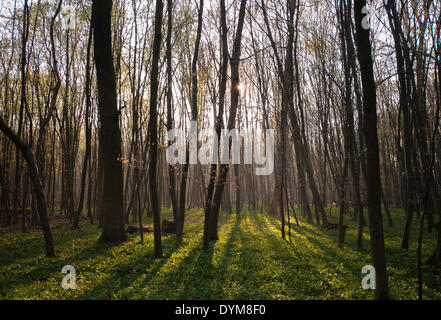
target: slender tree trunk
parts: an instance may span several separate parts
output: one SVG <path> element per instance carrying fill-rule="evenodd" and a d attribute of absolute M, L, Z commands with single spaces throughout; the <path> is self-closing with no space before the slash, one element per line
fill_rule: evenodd
<path fill-rule="evenodd" d="M 167 70 L 167 130 L 169 131 L 173 129 L 173 117 L 174 119 L 172 104 L 172 82 L 173 78 L 172 71 L 172 43 L 173 21 L 173 0 L 167 0 L 168 25 L 167 26 L 166 48 Z M 168 168 L 169 174 L 169 192 L 171 200 L 173 215 L 175 223 L 178 223 L 178 205 L 176 193 L 176 178 L 174 166 L 169 164 Z"/>
<path fill-rule="evenodd" d="M 85 84 L 86 100 L 85 124 L 86 126 L 86 146 L 81 177 L 80 196 L 79 202 L 76 214 L 74 220 L 73 228 L 78 229 L 84 201 L 86 185 L 87 169 L 90 164 L 91 142 L 90 118 L 91 100 L 90 86 L 91 72 L 90 59 L 92 36 L 93 38 L 93 30 L 91 24 L 89 30 L 89 35 L 87 47 L 86 62 L 86 80 Z M 88 191 L 90 194 L 90 189 Z"/>
<path fill-rule="evenodd" d="M 28 144 L 21 140 L 19 136 L 10 129 L 0 116 L 0 130 L 15 144 L 17 148 L 22 154 L 28 165 L 28 170 L 37 200 L 37 206 L 44 237 L 46 249 L 46 257 L 55 257 L 55 253 L 52 235 L 47 214 L 47 210 L 45 197 L 39 174 L 37 165 L 33 154 Z"/>
<path fill-rule="evenodd" d="M 240 91 L 239 84 L 240 84 L 239 69 L 241 52 L 242 36 L 247 0 L 241 0 L 238 22 L 237 27 L 230 64 L 231 68 L 231 85 L 230 114 L 228 122 L 227 129 L 231 130 L 235 128 L 237 110 L 239 102 Z M 229 168 L 229 164 L 222 164 L 220 167 L 220 171 L 214 194 L 213 202 L 212 215 L 209 229 L 204 227 L 204 241 L 203 246 L 206 251 L 208 248 L 208 238 L 214 240 L 218 240 L 218 223 L 220 204 Z M 229 141 L 228 153 L 231 153 L 231 141 Z"/>
<path fill-rule="evenodd" d="M 157 152 L 158 148 L 158 131 L 157 127 L 158 115 L 157 111 L 158 107 L 158 100 L 157 102 L 159 79 L 159 63 L 161 44 L 162 32 L 163 0 L 156 0 L 155 23 L 155 27 L 151 76 L 150 111 L 150 116 L 148 129 L 150 154 L 149 152 L 149 178 L 150 196 L 153 213 L 154 235 L 154 249 L 156 258 L 162 258 L 162 245 L 160 223 L 160 210 L 157 185 L 157 164 L 158 156 Z"/>
<path fill-rule="evenodd" d="M 373 70 L 373 61 L 371 53 L 370 32 L 362 27 L 363 14 L 362 10 L 366 5 L 366 0 L 359 0 L 354 3 L 354 13 L 356 29 L 356 42 L 363 89 L 363 104 L 364 136 L 366 141 L 367 155 L 367 167 L 366 178 L 369 221 L 370 225 L 371 245 L 373 264 L 376 271 L 376 280 L 375 299 L 389 299 L 387 267 L 386 262 L 381 208 L 380 187 L 379 149 L 378 145 L 377 126 L 376 87 Z"/>
<path fill-rule="evenodd" d="M 400 108 L 403 114 L 404 128 L 405 167 L 406 201 L 405 208 L 406 212 L 405 227 L 401 247 L 404 249 L 408 249 L 409 245 L 411 222 L 412 224 L 414 205 L 414 197 L 415 191 L 414 189 L 415 181 L 413 169 L 413 165 L 411 159 L 411 154 L 414 153 L 412 139 L 412 127 L 410 119 L 409 110 L 408 88 L 406 82 L 404 62 L 400 36 L 401 23 L 398 19 L 395 0 L 388 0 L 386 7 L 388 13 L 390 25 L 394 39 L 397 64 L 397 68 L 400 87 Z"/>
<path fill-rule="evenodd" d="M 198 23 L 197 32 L 194 51 L 192 60 L 191 73 L 191 120 L 197 123 L 198 119 L 198 65 L 199 51 L 202 33 L 202 22 L 204 1 L 200 0 L 198 11 Z M 180 197 L 176 242 L 178 246 L 182 241 L 185 216 L 185 205 L 186 191 L 190 156 L 189 146 L 186 149 L 186 163 L 183 167 L 182 180 L 181 179 Z M 194 132 L 190 135 L 196 135 L 196 142 L 197 144 L 198 131 L 197 124 Z"/>

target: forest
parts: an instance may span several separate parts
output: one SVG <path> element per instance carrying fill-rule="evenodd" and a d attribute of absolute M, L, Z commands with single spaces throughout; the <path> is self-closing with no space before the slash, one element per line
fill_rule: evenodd
<path fill-rule="evenodd" d="M 441 1 L 435 0 L 91 0 L 0 0 L 0 300 L 392 300 L 441 300 Z"/>

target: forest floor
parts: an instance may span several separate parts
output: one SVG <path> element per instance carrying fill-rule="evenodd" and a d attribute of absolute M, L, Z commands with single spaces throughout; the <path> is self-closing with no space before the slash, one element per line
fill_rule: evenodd
<path fill-rule="evenodd" d="M 186 214 L 186 225 L 183 244 L 179 248 L 175 248 L 175 235 L 163 234 L 164 257 L 160 259 L 153 259 L 153 233 L 145 234 L 141 244 L 139 235 L 129 235 L 127 242 L 116 246 L 96 244 L 101 232 L 96 226 L 83 221 L 81 230 L 72 231 L 67 228 L 53 229 L 57 258 L 45 258 L 44 253 L 44 241 L 41 233 L 0 233 L 0 300 L 5 299 L 372 299 L 373 291 L 362 289 L 362 267 L 371 263 L 368 231 L 365 227 L 363 248 L 359 251 L 356 246 L 357 225 L 347 219 L 348 228 L 344 248 L 337 248 L 337 230 L 323 230 L 300 219 L 300 227 L 291 220 L 291 239 L 282 240 L 279 218 L 244 210 L 240 216 L 221 214 L 219 241 L 211 245 L 208 253 L 201 250 L 203 215 L 202 210 L 189 210 Z M 417 241 L 419 221 L 414 221 L 412 227 L 411 248 L 407 251 L 400 249 L 403 220 L 402 212 L 393 212 L 394 228 L 385 227 L 390 292 L 393 299 L 417 299 Z M 441 299 L 441 281 L 437 270 L 423 266 L 424 299 Z M 76 267 L 76 290 L 64 290 L 60 285 L 65 274 L 60 272 L 65 264 Z M 425 233 L 422 257 L 427 258 L 434 248 L 436 233 L 430 234 Z M 330 221 L 337 221 L 337 209 Z M 146 218 L 145 224 L 151 227 L 151 220 Z M 167 210 L 162 216 L 170 217 L 171 213 Z"/>

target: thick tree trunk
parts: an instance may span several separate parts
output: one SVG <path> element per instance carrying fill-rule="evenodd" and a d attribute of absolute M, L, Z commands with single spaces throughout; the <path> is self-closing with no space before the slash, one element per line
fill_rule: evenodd
<path fill-rule="evenodd" d="M 92 6 L 92 24 L 94 31 L 94 51 L 97 75 L 98 97 L 99 102 L 100 130 L 99 142 L 102 147 L 102 156 L 100 160 L 102 163 L 104 175 L 103 198 L 102 202 L 103 228 L 100 240 L 103 242 L 121 242 L 126 240 L 126 235 L 124 231 L 123 202 L 123 179 L 122 164 L 120 160 L 121 154 L 121 134 L 119 126 L 119 112 L 117 108 L 116 89 L 116 82 L 113 61 L 111 35 L 111 22 L 112 0 L 94 0 Z"/>

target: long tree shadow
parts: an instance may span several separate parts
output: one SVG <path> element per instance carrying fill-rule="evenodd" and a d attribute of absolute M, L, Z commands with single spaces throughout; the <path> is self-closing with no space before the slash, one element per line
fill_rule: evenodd
<path fill-rule="evenodd" d="M 306 227 L 296 227 L 296 232 L 303 235 L 312 243 L 323 250 L 326 256 L 336 258 L 338 262 L 342 263 L 347 267 L 351 269 L 355 274 L 360 273 L 360 265 L 370 264 L 371 260 L 359 261 L 347 261 L 343 251 L 348 250 L 352 250 L 355 252 L 360 253 L 360 257 L 363 255 L 369 257 L 371 253 L 369 241 L 360 249 L 356 248 L 356 241 L 354 237 L 346 237 L 344 246 L 340 249 L 336 247 L 327 246 L 321 241 L 317 239 L 317 237 L 326 238 L 336 243 L 337 241 L 338 231 L 333 231 L 319 232 Z M 416 253 L 408 250 L 404 250 L 398 247 L 391 247 L 386 244 L 386 252 L 389 269 L 395 269 L 400 271 L 400 276 L 408 278 L 417 278 L 417 271 L 415 265 Z M 422 266 L 427 270 L 436 271 L 428 267 Z M 430 253 L 430 249 L 426 248 L 426 254 Z M 391 259 L 391 257 L 401 257 L 398 259 Z M 428 277 L 426 280 L 430 280 Z M 333 234 L 328 233 L 333 232 Z"/>
<path fill-rule="evenodd" d="M 54 241 L 57 245 L 56 251 L 57 257 L 53 258 L 46 258 L 44 255 L 44 241 L 37 232 L 28 234 L 25 240 L 16 241 L 11 244 L 6 246 L 2 245 L 1 249 L 5 256 L 0 261 L 0 266 L 3 270 L 0 276 L 0 289 L 3 291 L 19 286 L 28 286 L 35 282 L 42 281 L 59 276 L 63 266 L 74 261 L 80 261 L 81 259 L 77 258 L 72 261 L 72 257 L 81 256 L 82 252 L 92 253 L 94 256 L 103 255 L 111 248 L 108 246 L 96 244 L 96 232 L 90 231 L 69 231 L 68 233 L 59 231 L 53 231 Z M 81 249 L 78 252 L 74 247 L 75 242 L 80 242 Z M 74 233 L 76 238 L 71 238 Z"/>
<path fill-rule="evenodd" d="M 95 259 L 101 256 L 106 256 L 107 252 L 115 245 L 102 245 L 94 242 L 90 245 L 81 249 L 73 258 L 64 258 L 59 256 L 56 258 L 43 258 L 37 261 L 35 260 L 28 260 L 17 262 L 21 267 L 17 267 L 18 273 L 11 276 L 12 274 L 4 275 L 4 279 L 0 282 L 0 290 L 7 290 L 19 286 L 27 286 L 40 281 L 45 281 L 51 278 L 55 278 L 59 276 L 63 267 L 68 264 L 75 265 L 79 265 L 86 264 L 89 259 Z"/>
<path fill-rule="evenodd" d="M 144 254 L 139 254 L 136 259 L 130 259 L 124 262 L 112 265 L 111 272 L 112 275 L 90 289 L 87 290 L 78 298 L 83 299 L 111 299 L 113 294 L 120 294 L 120 291 L 125 289 L 130 288 L 130 292 L 124 293 L 123 299 L 131 298 L 137 294 L 150 280 L 154 278 L 164 264 L 166 264 L 172 253 L 172 249 L 175 237 L 169 236 L 163 241 L 164 251 L 164 256 L 158 260 L 154 256 L 153 246 L 149 246 L 145 251 Z M 145 269 L 149 269 L 148 273 L 143 272 Z"/>
<path fill-rule="evenodd" d="M 225 250 L 221 261 L 216 268 L 213 264 L 213 258 L 214 250 L 219 250 L 219 243 L 212 242 L 207 253 L 203 252 L 200 253 L 195 263 L 189 280 L 185 283 L 183 292 L 177 297 L 180 299 L 185 299 L 189 296 L 195 296 L 195 292 L 198 299 L 222 299 L 224 295 L 222 283 L 224 283 L 227 275 L 227 269 L 232 258 L 233 243 L 236 241 L 238 231 L 240 230 L 241 218 L 237 218 L 235 223 L 224 246 Z M 221 222 L 225 222 L 225 217 L 221 216 Z"/>
<path fill-rule="evenodd" d="M 160 281 L 165 284 L 170 280 L 180 283 L 180 287 L 175 287 L 169 298 L 176 299 L 188 299 L 190 296 L 193 299 L 220 299 L 223 297 L 222 284 L 226 276 L 226 272 L 231 259 L 232 244 L 236 241 L 238 231 L 240 227 L 240 218 L 236 222 L 230 233 L 229 237 L 225 245 L 225 251 L 223 255 L 223 259 L 217 267 L 213 263 L 213 258 L 215 251 L 220 250 L 219 246 L 219 242 L 211 242 L 209 248 L 206 252 L 201 249 L 200 242 L 189 251 L 179 265 L 165 275 Z M 146 297 L 149 298 L 157 298 L 157 294 L 154 292 Z M 220 222 L 225 222 L 225 218 L 221 218 Z M 225 228 L 224 224 L 221 228 Z"/>
<path fill-rule="evenodd" d="M 0 249 L 4 258 L 0 260 L 0 267 L 10 264 L 9 259 L 23 259 L 31 257 L 31 256 L 40 255 L 44 256 L 45 252 L 45 244 L 43 236 L 40 232 L 34 232 L 32 233 L 26 234 L 26 238 L 18 237 L 22 234 L 14 234 L 0 235 Z M 98 230 L 71 230 L 67 231 L 63 230 L 54 230 L 52 233 L 56 253 L 58 257 L 63 251 L 66 246 L 74 241 L 97 241 L 95 240 L 91 240 L 92 237 L 98 237 Z"/>
<path fill-rule="evenodd" d="M 301 253 L 296 242 L 301 240 L 295 233 L 306 235 L 304 226 L 292 226 L 292 243 L 287 240 L 283 241 L 281 235 L 270 230 L 272 228 L 280 229 L 275 219 L 266 218 L 259 216 L 255 216 L 256 223 L 260 231 L 267 239 L 274 253 L 274 258 L 280 258 L 285 259 L 290 268 L 290 272 L 296 275 L 292 282 L 287 285 L 297 293 L 300 297 L 307 298 L 322 295 L 324 291 L 328 291 L 330 295 L 336 295 L 337 289 L 333 287 L 328 276 L 326 276 L 326 269 L 343 264 L 343 270 L 356 270 L 352 264 L 339 257 L 334 248 L 330 248 L 313 239 L 309 236 L 304 236 L 315 250 L 307 250 L 307 255 Z M 306 271 L 308 275 L 308 286 L 305 288 L 303 275 Z M 318 247 L 321 252 L 317 252 Z M 304 242 L 299 245 L 305 245 Z M 283 255 L 278 252 L 284 252 Z M 356 272 L 360 273 L 361 269 Z"/>
<path fill-rule="evenodd" d="M 249 291 L 253 287 L 260 286 L 266 281 L 261 276 L 260 271 L 262 264 L 262 256 L 258 254 L 256 248 L 254 248 L 256 239 L 248 233 L 247 229 L 245 234 L 240 228 L 239 235 L 242 246 L 240 253 L 240 266 L 242 267 L 240 272 L 242 273 L 240 278 L 244 283 L 241 284 L 240 289 L 235 299 L 246 300 L 252 299 L 255 300 L 264 298 L 264 295 L 259 290 Z M 247 218 L 256 214 L 253 212 L 247 212 L 246 214 Z"/>
<path fill-rule="evenodd" d="M 305 227 L 298 227 L 294 230 L 299 234 L 304 235 L 308 242 L 321 250 L 323 254 L 322 256 L 325 263 L 334 263 L 343 265 L 345 270 L 347 270 L 354 274 L 361 274 L 361 268 L 358 266 L 367 264 L 370 261 L 360 261 L 356 262 L 352 261 L 348 261 L 342 251 L 352 249 L 347 247 L 339 248 L 336 246 L 328 246 L 321 241 L 316 238 L 316 236 L 323 236 Z M 359 252 L 358 256 L 361 256 L 361 252 Z M 331 236 L 327 238 L 332 239 Z"/>
<path fill-rule="evenodd" d="M 202 279 L 203 277 L 198 272 L 194 272 L 195 265 L 199 263 L 205 265 L 204 273 L 208 269 L 211 262 L 211 258 L 213 253 L 213 248 L 212 244 L 207 252 L 201 251 L 201 239 L 190 239 L 190 248 L 185 247 L 181 253 L 175 253 L 179 256 L 184 256 L 179 260 L 179 264 L 173 263 L 170 271 L 166 270 L 157 276 L 154 280 L 154 288 L 143 297 L 146 299 L 156 299 L 160 298 L 177 299 L 177 297 L 182 295 L 181 288 L 175 286 L 173 287 L 168 287 L 168 283 L 180 283 L 183 285 L 188 282 L 195 281 L 200 285 L 204 283 Z M 164 293 L 168 294 L 165 298 Z"/>
<path fill-rule="evenodd" d="M 223 254 L 222 259 L 218 264 L 214 271 L 217 275 L 215 284 L 210 283 L 215 291 L 217 299 L 225 299 L 226 292 L 229 289 L 225 287 L 226 280 L 228 276 L 233 277 L 236 275 L 228 273 L 229 266 L 230 267 L 234 257 L 233 252 L 234 252 L 235 244 L 240 236 L 241 226 L 243 219 L 243 215 L 235 215 L 236 220 L 231 230 L 229 237 L 224 246 L 225 250 Z"/>
<path fill-rule="evenodd" d="M 85 299 L 92 297 L 111 297 L 114 293 L 118 298 L 127 299 L 139 298 L 146 299 L 170 298 L 177 293 L 177 288 L 173 287 L 169 287 L 169 281 L 176 282 L 175 274 L 168 270 L 181 270 L 179 277 L 184 277 L 187 268 L 197 256 L 197 250 L 199 250 L 201 241 L 200 238 L 201 233 L 197 224 L 188 223 L 185 228 L 184 240 L 180 247 L 176 248 L 174 244 L 176 238 L 175 235 L 168 235 L 163 243 L 164 251 L 163 259 L 153 259 L 153 247 L 148 250 L 144 254 L 138 255 L 136 260 L 132 260 L 125 263 L 119 264 L 115 274 L 112 271 L 112 276 L 108 278 L 98 285 L 84 293 L 80 298 Z M 201 265 L 207 265 L 202 260 L 206 262 L 211 259 L 213 247 L 211 247 L 209 252 L 204 254 L 200 254 Z M 149 272 L 140 272 L 144 270 Z"/>
<path fill-rule="evenodd" d="M 310 225 L 304 223 L 300 227 L 294 224 L 292 227 L 297 234 L 301 235 L 316 248 L 320 248 L 323 254 L 321 255 L 323 263 L 329 265 L 336 265 L 340 264 L 346 272 L 351 273 L 354 279 L 360 278 L 362 266 L 372 263 L 370 259 L 370 243 L 366 238 L 362 248 L 358 249 L 356 243 L 356 233 L 347 234 L 343 248 L 337 248 L 338 232 L 336 231 L 317 230 Z M 411 250 L 405 251 L 398 247 L 386 244 L 386 250 L 389 274 L 392 282 L 397 281 L 402 281 L 399 279 L 416 279 L 417 275 L 416 265 L 415 267 L 416 254 L 415 250 Z M 428 289 L 436 290 L 439 286 L 440 280 L 434 278 L 434 269 L 427 266 L 423 266 L 423 276 L 424 282 Z M 394 233 L 388 237 L 400 240 L 400 236 Z M 426 245 L 424 248 L 426 254 L 430 254 L 430 250 Z M 278 227 L 277 222 L 271 221 L 274 226 Z M 432 239 L 425 239 L 428 244 Z M 326 243 L 330 243 L 335 245 L 326 245 Z M 367 234 L 365 230 L 365 239 Z M 294 247 L 296 245 L 289 244 Z"/>

